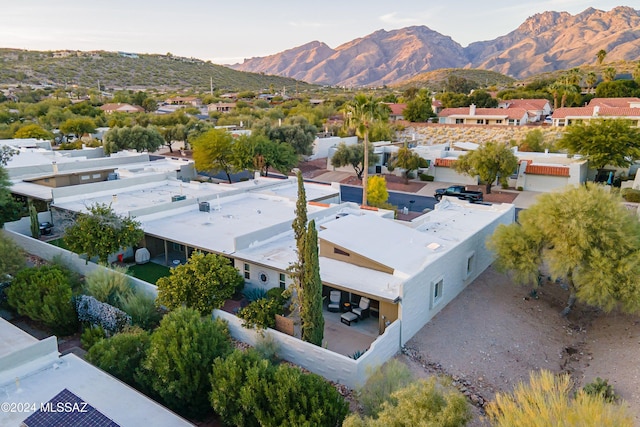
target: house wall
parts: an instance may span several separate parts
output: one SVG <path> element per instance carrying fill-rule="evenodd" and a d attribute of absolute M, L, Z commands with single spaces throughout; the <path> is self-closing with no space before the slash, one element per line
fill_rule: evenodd
<path fill-rule="evenodd" d="M 399 345 L 401 324 L 397 321 L 388 326 L 384 334 L 379 336 L 365 353 L 356 360 L 309 343 L 283 333 L 270 329 L 265 332 L 244 328 L 240 319 L 229 313 L 219 310 L 213 310 L 213 317 L 225 320 L 228 324 L 230 333 L 233 338 L 254 346 L 263 340 L 267 334 L 280 345 L 278 355 L 288 361 L 317 374 L 331 381 L 346 385 L 351 388 L 358 388 L 364 384 L 374 369 L 393 357 L 400 349 Z"/>
<path fill-rule="evenodd" d="M 285 274 L 285 290 L 292 282 L 292 281 L 288 273 L 275 269 L 260 265 L 254 264 L 249 261 L 236 258 L 233 258 L 233 265 L 245 279 L 245 289 L 261 289 L 266 291 L 272 288 L 280 286 L 280 274 Z M 249 278 L 247 279 L 245 275 L 245 264 L 249 265 Z M 267 279 L 265 282 L 262 277 L 263 273 Z"/>
<path fill-rule="evenodd" d="M 494 256 L 486 247 L 486 241 L 499 224 L 509 224 L 513 222 L 516 210 L 512 207 L 502 215 L 464 241 L 457 245 L 430 264 L 419 273 L 405 282 L 403 288 L 399 311 L 402 322 L 401 344 L 403 345 L 410 339 L 428 322 L 493 262 Z M 434 286 L 442 279 L 442 292 L 439 299 L 434 299 Z M 467 271 L 468 261 L 472 256 L 471 269 Z"/>
<path fill-rule="evenodd" d="M 393 274 L 394 269 L 365 257 L 320 238 L 319 252 L 319 256 L 322 256 L 355 265 L 390 274 Z M 348 255 L 344 255 L 336 252 L 336 250 L 350 254 Z"/>
<path fill-rule="evenodd" d="M 342 141 L 347 145 L 352 145 L 357 143 L 357 137 L 355 136 L 353 137 L 348 137 L 344 138 L 336 137 L 320 138 L 316 138 L 313 143 L 312 154 L 308 159 L 313 160 L 321 158 L 326 158 L 330 157 L 329 155 L 331 147 L 337 147 Z"/>
<path fill-rule="evenodd" d="M 457 183 L 463 185 L 477 185 L 477 178 L 466 175 L 461 174 L 457 172 L 453 169 L 448 167 L 434 167 L 434 181 L 439 182 Z"/>
<path fill-rule="evenodd" d="M 548 192 L 552 190 L 561 188 L 566 187 L 569 183 L 569 177 L 525 174 L 525 182 L 524 189 L 530 191 Z"/>

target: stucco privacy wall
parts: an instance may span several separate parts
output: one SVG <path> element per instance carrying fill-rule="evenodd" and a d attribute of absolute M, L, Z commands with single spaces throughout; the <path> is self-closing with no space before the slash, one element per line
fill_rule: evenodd
<path fill-rule="evenodd" d="M 7 380 L 14 379 L 24 374 L 19 371 L 31 368 L 27 365 L 36 361 L 40 361 L 44 364 L 55 362 L 58 358 L 58 345 L 56 336 L 50 336 L 50 337 L 40 340 L 32 344 L 17 351 L 14 351 L 0 358 L 0 384 L 4 384 Z"/>
<path fill-rule="evenodd" d="M 331 381 L 345 385 L 351 388 L 363 386 L 374 367 L 379 366 L 392 357 L 400 350 L 400 320 L 393 323 L 376 340 L 364 354 L 356 360 L 271 329 L 268 329 L 262 333 L 256 330 L 243 328 L 241 320 L 229 313 L 219 310 L 214 310 L 213 316 L 224 320 L 228 322 L 230 332 L 233 338 L 254 346 L 262 340 L 263 336 L 270 335 L 279 345 L 278 356 L 294 364 L 302 367 Z"/>
<path fill-rule="evenodd" d="M 57 257 L 65 266 L 83 275 L 89 274 L 97 269 L 114 271 L 92 262 L 87 262 L 76 254 L 67 250 L 58 247 L 32 238 L 11 229 L 16 223 L 5 224 L 5 229 L 0 231 L 10 238 L 27 252 L 49 261 Z M 157 296 L 157 289 L 154 285 L 131 276 L 128 276 L 129 281 L 136 290 L 154 297 Z"/>
<path fill-rule="evenodd" d="M 403 292 L 398 314 L 403 318 L 401 344 L 403 345 L 410 339 L 469 284 L 475 279 L 493 262 L 494 256 L 486 247 L 486 240 L 494 231 L 499 224 L 512 224 L 515 210 L 512 208 L 460 243 L 456 245 L 403 284 Z M 437 299 L 434 298 L 435 285 L 442 280 L 441 296 Z"/>

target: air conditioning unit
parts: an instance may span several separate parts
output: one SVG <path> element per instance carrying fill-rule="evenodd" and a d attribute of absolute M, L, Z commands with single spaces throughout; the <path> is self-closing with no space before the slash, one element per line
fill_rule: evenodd
<path fill-rule="evenodd" d="M 109 181 L 118 180 L 119 178 L 118 173 L 114 173 L 109 173 L 107 179 Z"/>
<path fill-rule="evenodd" d="M 204 212 L 210 212 L 210 206 L 209 202 L 200 202 L 199 205 L 199 211 Z"/>
<path fill-rule="evenodd" d="M 171 201 L 174 202 L 175 202 L 187 199 L 186 198 L 186 195 L 175 195 L 171 197 Z"/>

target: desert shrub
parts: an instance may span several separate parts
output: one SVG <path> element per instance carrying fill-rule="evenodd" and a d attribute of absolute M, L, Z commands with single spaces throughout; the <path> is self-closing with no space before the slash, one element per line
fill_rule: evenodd
<path fill-rule="evenodd" d="M 263 358 L 268 360 L 273 363 L 279 362 L 280 343 L 270 334 L 265 334 L 259 338 L 254 348 L 257 353 Z"/>
<path fill-rule="evenodd" d="M 353 353 L 348 356 L 356 361 L 358 359 L 365 354 L 366 350 L 366 349 L 364 350 L 358 350 Z"/>
<path fill-rule="evenodd" d="M 109 304 L 101 302 L 92 296 L 82 295 L 76 298 L 76 308 L 78 316 L 78 320 L 82 322 L 88 322 L 89 324 L 99 326 L 109 333 L 116 333 L 121 331 L 126 327 L 131 325 L 131 317 L 123 311 Z"/>
<path fill-rule="evenodd" d="M 464 426 L 471 418 L 471 412 L 465 397 L 457 390 L 447 385 L 440 383 L 434 376 L 426 380 L 422 379 L 392 393 L 390 399 L 383 403 L 377 418 L 368 417 L 362 418 L 355 414 L 349 416 L 342 425 L 346 427 L 362 427 L 415 426 L 424 425 L 440 427 L 457 427 Z"/>
<path fill-rule="evenodd" d="M 116 307 L 120 307 L 121 303 L 132 291 L 126 268 L 114 267 L 113 270 L 107 269 L 97 269 L 85 277 L 84 293 L 93 297 L 100 301 Z"/>
<path fill-rule="evenodd" d="M 139 328 L 130 328 L 109 338 L 99 341 L 92 346 L 86 356 L 87 360 L 96 366 L 116 377 L 122 381 L 132 386 L 137 386 L 137 371 L 148 349 L 150 337 L 149 333 Z"/>
<path fill-rule="evenodd" d="M 229 333 L 226 323 L 220 319 L 214 320 L 209 317 L 201 317 L 199 310 L 180 307 L 163 317 L 158 328 L 152 333 L 147 354 L 141 365 L 140 378 L 145 385 L 158 394 L 169 408 L 185 416 L 199 418 L 205 415 L 210 408 L 209 395 L 212 386 L 208 376 L 213 362 L 218 357 L 225 357 L 232 351 Z"/>
<path fill-rule="evenodd" d="M 55 333 L 66 334 L 71 333 L 76 330 L 78 326 L 75 309 L 72 301 L 73 293 L 69 279 L 65 272 L 56 266 L 41 266 L 43 267 L 25 269 L 18 272 L 10 287 L 6 291 L 8 304 L 17 310 L 19 314 L 25 315 L 34 320 L 40 321 L 53 329 Z"/>
<path fill-rule="evenodd" d="M 523 191 L 524 190 L 522 186 L 518 186 L 517 189 L 517 191 Z"/>
<path fill-rule="evenodd" d="M 421 174 L 420 172 L 419 177 L 421 181 L 426 181 L 430 182 L 434 181 L 434 176 L 428 174 L 422 173 Z"/>
<path fill-rule="evenodd" d="M 412 375 L 408 367 L 404 364 L 395 359 L 392 359 L 373 372 L 365 384 L 358 392 L 358 401 L 362 405 L 364 414 L 368 416 L 376 416 L 383 403 L 389 400 L 392 393 L 407 386 L 412 380 Z"/>
<path fill-rule="evenodd" d="M 237 313 L 237 317 L 243 319 L 243 326 L 249 329 L 258 328 L 258 329 L 275 328 L 275 314 L 282 314 L 283 306 L 278 300 L 263 298 L 252 302 L 247 306 L 243 308 Z"/>
<path fill-rule="evenodd" d="M 493 401 L 487 407 L 487 413 L 492 426 L 497 427 L 527 426 L 532 424 L 532 420 L 536 421 L 536 425 L 558 425 L 559 415 L 565 421 L 563 425 L 593 427 L 632 427 L 634 423 L 625 406 L 608 403 L 601 395 L 591 395 L 581 390 L 574 396 L 571 392 L 572 386 L 570 378 L 567 374 L 557 376 L 548 371 L 531 372 L 529 383 L 519 383 L 511 394 L 498 393 Z"/>
<path fill-rule="evenodd" d="M 147 330 L 151 329 L 157 326 L 163 316 L 155 304 L 155 298 L 141 292 L 134 292 L 124 297 L 120 304 L 120 308 L 131 317 L 132 324 Z"/>
<path fill-rule="evenodd" d="M 25 259 L 23 251 L 8 237 L 1 233 L 0 234 L 0 283 L 11 278 L 19 271 L 25 268 Z"/>
<path fill-rule="evenodd" d="M 273 426 L 339 426 L 348 412 L 348 404 L 332 385 L 317 375 L 304 373 L 298 368 L 283 364 L 275 367 L 265 360 L 255 351 L 244 352 L 237 350 L 225 359 L 218 359 L 214 362 L 210 380 L 214 385 L 210 396 L 212 406 L 226 423 L 238 426 L 252 425 Z"/>
<path fill-rule="evenodd" d="M 626 188 L 621 190 L 621 195 L 625 201 L 635 203 L 640 203 L 640 190 L 638 190 L 630 188 Z"/>
<path fill-rule="evenodd" d="M 278 301 L 282 304 L 284 305 L 288 299 L 287 295 L 282 293 L 286 293 L 290 292 L 288 290 L 284 290 L 278 287 L 276 287 L 269 289 L 266 293 L 266 298 L 270 299 L 274 299 Z"/>
<path fill-rule="evenodd" d="M 587 384 L 583 387 L 583 391 L 588 394 L 594 396 L 598 396 L 604 399 L 606 402 L 613 403 L 618 399 L 618 397 L 614 390 L 613 386 L 608 384 L 608 380 L 597 377 L 595 380 Z"/>
<path fill-rule="evenodd" d="M 84 328 L 80 338 L 81 342 L 83 348 L 88 351 L 92 347 L 98 342 L 106 337 L 105 331 L 102 327 L 98 326 L 90 326 Z"/>
<path fill-rule="evenodd" d="M 249 289 L 245 289 L 243 292 L 244 297 L 250 302 L 253 302 L 267 297 L 267 291 L 261 288 L 251 288 Z"/>

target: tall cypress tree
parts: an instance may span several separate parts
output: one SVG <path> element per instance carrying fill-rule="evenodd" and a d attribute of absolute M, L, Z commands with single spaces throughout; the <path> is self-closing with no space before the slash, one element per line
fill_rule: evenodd
<path fill-rule="evenodd" d="M 302 259 L 302 263 L 304 267 L 302 278 L 302 298 L 301 309 L 302 331 L 302 339 L 313 344 L 322 346 L 324 327 L 322 291 L 322 285 L 319 268 L 318 241 L 318 237 L 314 219 L 309 224 L 305 237 L 304 248 L 304 255 Z"/>
<path fill-rule="evenodd" d="M 304 183 L 301 171 L 297 171 L 298 187 L 298 195 L 295 212 L 296 216 L 292 224 L 292 227 L 294 231 L 299 259 L 301 258 L 304 251 L 303 247 L 304 243 L 308 218 L 307 217 L 307 207 L 306 194 L 304 186 Z"/>

